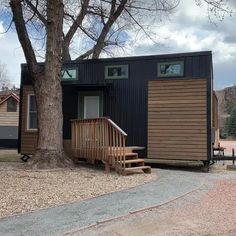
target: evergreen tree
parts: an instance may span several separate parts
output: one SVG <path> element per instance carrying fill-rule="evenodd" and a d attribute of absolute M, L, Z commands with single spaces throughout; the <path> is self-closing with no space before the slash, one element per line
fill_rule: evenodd
<path fill-rule="evenodd" d="M 235 104 L 231 111 L 230 117 L 228 121 L 228 135 L 234 137 L 236 137 L 236 106 Z"/>

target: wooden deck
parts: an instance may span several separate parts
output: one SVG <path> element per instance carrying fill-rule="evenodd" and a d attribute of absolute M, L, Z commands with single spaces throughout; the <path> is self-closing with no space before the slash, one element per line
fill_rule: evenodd
<path fill-rule="evenodd" d="M 148 166 L 144 166 L 144 160 L 138 158 L 138 154 L 132 151 L 138 147 L 126 147 L 126 142 L 127 134 L 111 120 L 107 118 L 95 118 L 97 119 L 92 119 L 72 120 L 72 153 L 75 158 L 84 158 L 88 163 L 94 164 L 97 160 L 101 160 L 105 165 L 106 172 L 109 172 L 112 167 L 117 173 L 125 175 L 133 171 L 142 170 L 146 173 L 150 173 L 152 169 Z"/>

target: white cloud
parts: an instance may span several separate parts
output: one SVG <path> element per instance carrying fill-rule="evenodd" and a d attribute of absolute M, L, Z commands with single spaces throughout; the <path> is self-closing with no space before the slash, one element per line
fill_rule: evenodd
<path fill-rule="evenodd" d="M 0 39 L 4 37 L 3 31 L 4 33 L 4 28 L 2 22 L 0 22 Z"/>
<path fill-rule="evenodd" d="M 0 38 L 0 61 L 6 65 L 9 75 L 8 75 L 11 81 L 18 86 L 19 86 L 20 82 L 20 64 L 25 62 L 24 56 L 20 45 L 17 38 L 16 33 L 12 32 L 9 32 L 5 34 Z"/>
<path fill-rule="evenodd" d="M 181 3 L 175 14 L 170 17 L 170 21 L 165 21 L 162 26 L 158 25 L 152 26 L 157 36 L 158 45 L 154 43 L 143 34 L 137 39 L 135 32 L 129 33 L 132 43 L 128 43 L 127 49 L 127 53 L 131 55 L 142 55 L 168 53 L 184 52 L 199 51 L 207 51 L 209 50 L 213 52 L 213 60 L 215 72 L 215 83 L 218 88 L 230 85 L 235 78 L 236 70 L 235 66 L 236 64 L 236 34 L 234 30 L 236 19 L 236 13 L 232 13 L 232 17 L 226 16 L 223 21 L 216 20 L 213 23 L 209 21 L 206 6 L 199 7 L 195 5 L 195 1 L 181 1 Z M 222 75 L 225 74 L 223 81 L 222 79 Z M 227 63 L 227 67 L 223 65 Z M 118 55 L 124 55 L 123 53 Z"/>
<path fill-rule="evenodd" d="M 209 22 L 206 6 L 201 7 L 197 7 L 194 0 L 188 1 L 181 0 L 181 3 L 172 16 L 161 23 L 159 22 L 150 26 L 150 29 L 155 32 L 155 36 L 151 35 L 159 44 L 155 44 L 152 40 L 143 34 L 139 33 L 138 36 L 136 31 L 128 32 L 129 41 L 125 45 L 125 51 L 118 48 L 113 51 L 114 56 L 130 56 L 156 54 L 184 52 L 193 51 L 212 50 L 213 54 L 215 81 L 217 88 L 231 84 L 236 72 L 236 35 L 235 31 L 236 13 L 233 13 L 232 17 L 226 16 L 222 23 L 216 20 L 215 24 Z M 0 34 L 0 50 L 1 54 L 0 61 L 7 65 L 11 78 L 19 83 L 20 73 L 20 63 L 25 61 L 21 48 L 16 35 L 13 31 L 3 35 Z M 73 50 L 73 58 L 78 54 L 85 51 L 91 44 L 85 43 L 85 38 L 78 37 L 72 41 L 71 49 Z M 0 21 L 0 32 L 3 31 L 3 26 Z M 229 0 L 235 5 L 235 0 Z M 224 80 L 220 80 L 224 74 L 225 74 Z"/>

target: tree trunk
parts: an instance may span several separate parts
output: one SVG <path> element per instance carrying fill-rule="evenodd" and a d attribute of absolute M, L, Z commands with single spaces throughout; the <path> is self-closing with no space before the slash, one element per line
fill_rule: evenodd
<path fill-rule="evenodd" d="M 72 160 L 66 156 L 63 150 L 63 124 L 62 101 L 62 91 L 60 82 L 60 78 L 52 79 L 54 77 L 48 77 L 38 76 L 34 85 L 34 89 L 36 97 L 37 108 L 38 116 L 38 141 L 36 151 L 29 163 L 30 166 L 37 169 L 54 168 L 69 167 L 73 165 Z"/>
<path fill-rule="evenodd" d="M 92 59 L 98 59 L 104 47 L 104 45 L 105 45 L 103 41 L 102 42 L 98 41 L 94 48 Z M 104 39 L 102 40 L 105 40 L 105 36 Z"/>
<path fill-rule="evenodd" d="M 63 46 L 62 51 L 62 57 L 64 62 L 72 60 L 71 59 L 69 48 L 69 43 L 65 42 L 63 42 L 63 44 L 62 48 Z"/>
<path fill-rule="evenodd" d="M 63 124 L 62 101 L 61 73 L 62 61 L 62 34 L 63 8 L 64 8 L 62 0 L 48 0 L 47 23 L 48 24 L 47 31 L 46 59 L 45 64 L 44 73 L 36 73 L 34 80 L 34 89 L 36 98 L 38 117 L 38 142 L 36 151 L 32 159 L 29 164 L 36 168 L 48 168 L 67 167 L 72 165 L 72 161 L 66 156 L 63 150 Z"/>

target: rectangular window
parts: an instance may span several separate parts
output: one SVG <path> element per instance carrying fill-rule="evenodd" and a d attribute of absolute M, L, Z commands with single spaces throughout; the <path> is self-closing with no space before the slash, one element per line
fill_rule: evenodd
<path fill-rule="evenodd" d="M 35 95 L 28 95 L 28 125 L 27 129 L 30 130 L 36 130 L 37 128 L 37 115 L 36 102 Z"/>
<path fill-rule="evenodd" d="M 157 67 L 158 74 L 157 72 L 158 77 L 173 77 L 184 76 L 184 62 L 182 61 L 175 61 L 173 62 L 164 62 L 158 63 Z"/>
<path fill-rule="evenodd" d="M 17 101 L 12 97 L 10 97 L 7 101 L 7 112 L 17 112 Z"/>
<path fill-rule="evenodd" d="M 105 79 L 128 79 L 128 65 L 110 65 L 105 67 Z"/>
<path fill-rule="evenodd" d="M 70 80 L 76 80 L 77 78 L 77 69 L 75 68 L 64 68 L 63 70 L 62 68 L 61 75 L 61 80 L 65 81 Z"/>

